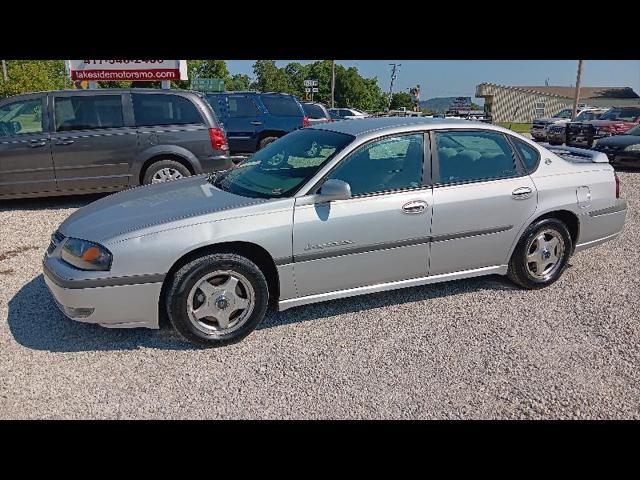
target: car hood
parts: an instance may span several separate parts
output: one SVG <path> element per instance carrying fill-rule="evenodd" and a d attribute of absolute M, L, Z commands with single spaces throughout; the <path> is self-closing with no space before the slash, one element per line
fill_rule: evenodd
<path fill-rule="evenodd" d="M 634 123 L 633 122 L 629 122 L 621 120 L 593 120 L 589 121 L 582 122 L 582 123 L 586 124 L 590 124 L 598 127 L 614 125 L 619 124 L 628 124 L 633 127 Z"/>
<path fill-rule="evenodd" d="M 616 135 L 599 139 L 596 148 L 603 147 L 618 149 L 622 149 L 630 145 L 640 144 L 640 136 L 634 135 L 619 134 L 621 135 Z"/>
<path fill-rule="evenodd" d="M 242 197 L 216 188 L 208 182 L 206 176 L 195 176 L 164 183 L 139 187 L 113 194 L 98 200 L 74 212 L 60 225 L 59 231 L 64 235 L 102 243 L 162 230 L 174 225 L 192 221 L 196 217 L 271 201 L 266 199 Z"/>
<path fill-rule="evenodd" d="M 562 119 L 548 117 L 550 118 L 541 118 L 535 119 L 533 120 L 533 124 L 550 124 L 558 122 L 564 120 Z"/>

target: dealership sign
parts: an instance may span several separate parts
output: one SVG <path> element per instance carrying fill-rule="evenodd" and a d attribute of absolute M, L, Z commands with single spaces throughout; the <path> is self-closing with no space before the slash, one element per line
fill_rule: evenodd
<path fill-rule="evenodd" d="M 69 60 L 67 64 L 72 80 L 105 81 L 119 80 L 136 81 L 177 80 L 188 80 L 186 60 Z"/>

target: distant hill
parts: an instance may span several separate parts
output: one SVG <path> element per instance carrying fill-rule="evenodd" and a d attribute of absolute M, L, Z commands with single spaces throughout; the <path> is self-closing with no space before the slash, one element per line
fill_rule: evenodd
<path fill-rule="evenodd" d="M 443 113 L 447 111 L 449 107 L 453 102 L 456 97 L 440 97 L 436 98 L 433 98 L 420 102 L 420 109 L 428 109 L 436 112 L 437 113 Z"/>
<path fill-rule="evenodd" d="M 457 97 L 436 97 L 438 98 L 433 98 L 420 102 L 420 109 L 428 109 L 436 112 L 437 113 L 445 113 L 450 107 L 453 102 Z"/>

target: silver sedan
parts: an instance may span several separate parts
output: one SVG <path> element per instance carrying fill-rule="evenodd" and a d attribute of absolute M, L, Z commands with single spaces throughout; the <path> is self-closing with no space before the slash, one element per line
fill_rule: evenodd
<path fill-rule="evenodd" d="M 105 197 L 73 213 L 55 232 L 44 258 L 44 278 L 61 309 L 72 319 L 114 327 L 159 327 L 159 317 L 166 314 L 177 331 L 189 341 L 216 347 L 238 341 L 255 329 L 270 304 L 280 310 L 326 300 L 490 274 L 506 275 L 519 286 L 529 289 L 545 287 L 559 279 L 571 254 L 614 238 L 623 230 L 627 203 L 619 197 L 619 182 L 605 155 L 585 150 L 541 146 L 508 130 L 488 124 L 457 120 L 410 118 L 372 118 L 367 120 L 334 122 L 302 129 L 280 138 L 231 170 L 215 175 L 194 177 L 132 189 Z"/>

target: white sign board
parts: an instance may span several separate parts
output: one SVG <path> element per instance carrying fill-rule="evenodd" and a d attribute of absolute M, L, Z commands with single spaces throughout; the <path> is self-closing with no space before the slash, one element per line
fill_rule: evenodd
<path fill-rule="evenodd" d="M 308 80 L 304 80 L 304 86 L 307 87 L 313 87 L 318 86 L 318 82 L 317 80 L 307 79 Z"/>
<path fill-rule="evenodd" d="M 138 81 L 173 80 L 188 80 L 186 60 L 68 60 L 68 67 L 72 80 L 101 81 L 117 80 Z"/>

